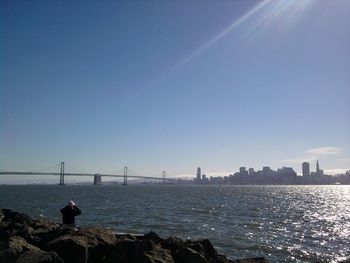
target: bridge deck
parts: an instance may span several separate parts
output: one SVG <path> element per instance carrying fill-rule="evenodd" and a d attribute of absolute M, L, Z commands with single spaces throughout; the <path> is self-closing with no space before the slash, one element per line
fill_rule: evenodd
<path fill-rule="evenodd" d="M 0 175 L 48 175 L 59 176 L 62 175 L 58 172 L 0 172 Z M 123 175 L 115 174 L 106 174 L 94 173 L 96 174 L 88 173 L 64 173 L 64 176 L 93 176 L 98 175 L 104 177 L 115 177 L 122 178 L 126 175 L 122 174 Z M 127 175 L 127 178 L 145 179 L 164 180 L 169 181 L 173 181 L 178 180 L 173 178 L 168 178 L 149 176 L 148 176 Z"/>

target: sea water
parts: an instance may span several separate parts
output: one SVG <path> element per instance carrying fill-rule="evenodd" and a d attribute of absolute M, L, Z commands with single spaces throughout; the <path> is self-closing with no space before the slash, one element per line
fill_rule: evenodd
<path fill-rule="evenodd" d="M 61 221 L 60 209 L 70 200 L 74 200 L 82 211 L 82 215 L 75 219 L 79 226 L 94 225 L 101 225 L 114 231 L 143 234 L 150 231 L 154 231 L 163 238 L 171 236 L 178 236 L 184 239 L 193 239 L 208 238 L 219 252 L 233 259 L 246 257 L 265 256 L 272 262 L 313 262 L 318 261 L 337 262 L 350 257 L 350 186 L 205 186 L 161 185 L 131 185 L 127 186 L 113 185 L 98 186 L 88 185 L 0 185 L 0 207 L 13 209 L 27 214 L 35 218 L 45 217 L 58 222 Z"/>

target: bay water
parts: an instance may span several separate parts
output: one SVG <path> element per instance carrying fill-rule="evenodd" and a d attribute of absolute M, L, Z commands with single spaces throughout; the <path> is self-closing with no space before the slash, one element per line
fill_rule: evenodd
<path fill-rule="evenodd" d="M 248 257 L 265 256 L 271 262 L 337 262 L 350 258 L 350 186 L 230 186 L 160 185 L 102 185 L 98 186 L 88 185 L 0 185 L 0 208 L 9 208 L 29 215 L 34 218 L 44 217 L 59 222 L 61 221 L 60 209 L 70 200 L 74 200 L 82 211 L 82 215 L 76 218 L 78 226 L 101 225 L 116 232 L 143 234 L 153 230 L 161 237 L 178 236 L 184 239 L 193 239 L 208 238 L 219 252 L 233 259 Z"/>

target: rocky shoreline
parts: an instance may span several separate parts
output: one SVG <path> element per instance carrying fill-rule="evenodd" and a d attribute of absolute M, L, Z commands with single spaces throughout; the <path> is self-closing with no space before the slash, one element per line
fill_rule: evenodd
<path fill-rule="evenodd" d="M 12 211 L 8 209 L 0 209 L 0 262 L 7 263 L 124 263 L 136 263 L 140 262 L 151 263 L 258 263 L 268 262 L 265 258 L 255 258 L 231 260 L 225 256 L 218 253 L 208 239 L 194 240 L 183 240 L 177 237 L 171 237 L 164 239 L 160 238 L 156 233 L 151 232 L 144 235 L 116 234 L 107 229 L 97 226 L 77 228 L 65 226 L 46 219 L 33 219 L 22 213 Z"/>

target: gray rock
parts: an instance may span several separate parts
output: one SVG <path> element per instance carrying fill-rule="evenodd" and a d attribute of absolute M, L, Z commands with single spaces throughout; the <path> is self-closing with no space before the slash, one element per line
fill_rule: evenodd
<path fill-rule="evenodd" d="M 208 262 L 203 255 L 202 255 L 198 252 L 190 248 L 186 247 L 177 251 L 173 256 L 174 262 L 177 263 L 208 263 Z"/>
<path fill-rule="evenodd" d="M 26 242 L 24 238 L 18 236 L 14 236 L 5 241 L 0 242 L 0 262 L 12 263 L 22 263 L 26 262 L 31 263 L 64 263 L 55 252 L 50 253 L 46 252 Z"/>
<path fill-rule="evenodd" d="M 54 251 L 63 259 L 65 263 L 83 263 L 87 261 L 90 263 L 97 262 L 101 262 L 106 259 L 111 255 L 116 243 L 116 238 L 114 234 L 110 231 L 99 227 L 89 227 L 87 228 L 83 228 L 77 231 L 73 234 L 70 234 L 59 237 L 52 241 L 48 243 L 43 247 L 45 251 Z"/>
<path fill-rule="evenodd" d="M 106 261 L 108 263 L 127 263 L 131 261 L 131 258 L 135 256 L 140 249 L 142 241 L 126 238 L 122 239 L 118 239 L 116 245 Z"/>
<path fill-rule="evenodd" d="M 33 220 L 28 216 L 24 214 L 12 211 L 8 209 L 1 209 L 0 212 L 1 223 L 0 226 L 0 240 L 4 240 L 12 236 L 20 236 L 24 238 L 31 243 L 31 239 L 37 240 L 37 237 L 31 237 L 36 233 L 52 231 L 58 228 L 60 224 L 58 224 L 46 219 Z"/>
<path fill-rule="evenodd" d="M 85 259 L 88 259 L 88 253 L 87 242 L 86 238 L 78 236 L 69 235 L 65 235 L 54 240 L 50 242 L 43 247 L 45 251 L 53 251 L 57 253 L 61 257 L 65 263 L 85 263 Z"/>
<path fill-rule="evenodd" d="M 243 259 L 233 260 L 232 263 L 268 263 L 268 260 L 263 257 L 258 257 L 254 258 L 249 258 Z"/>
<path fill-rule="evenodd" d="M 149 232 L 144 235 L 144 239 L 152 240 L 153 241 L 157 243 L 161 243 L 163 240 L 163 239 L 159 237 L 156 233 L 152 232 Z"/>
<path fill-rule="evenodd" d="M 163 240 L 161 244 L 163 248 L 168 249 L 171 251 L 172 255 L 177 251 L 185 247 L 185 243 L 181 238 L 177 237 L 170 237 L 164 240 Z"/>
<path fill-rule="evenodd" d="M 152 251 L 148 251 L 138 254 L 132 258 L 132 259 L 131 263 L 141 263 L 139 262 L 146 263 L 174 263 L 173 259 L 169 250 L 161 249 L 157 249 L 159 250 Z"/>
<path fill-rule="evenodd" d="M 27 241 L 32 244 L 41 248 L 46 244 L 61 236 L 67 235 L 69 234 L 73 234 L 76 232 L 74 228 L 66 226 L 67 225 L 63 225 L 56 228 L 40 228 L 32 231 L 26 238 Z"/>
<path fill-rule="evenodd" d="M 8 240 L 0 242 L 0 262 L 5 262 L 10 261 L 10 259 L 16 260 L 21 254 L 27 251 L 40 251 L 40 249 L 26 242 L 27 241 L 23 238 L 18 236 L 13 236 L 8 239 Z"/>
<path fill-rule="evenodd" d="M 203 239 L 201 240 L 195 240 L 197 241 L 187 240 L 185 244 L 186 246 L 186 247 L 190 248 L 196 251 L 209 261 L 212 261 L 217 255 L 217 253 L 215 249 L 211 243 L 208 239 Z"/>
<path fill-rule="evenodd" d="M 56 252 L 32 251 L 26 251 L 17 259 L 16 263 L 64 263 L 62 259 L 58 256 Z"/>

